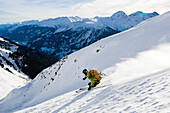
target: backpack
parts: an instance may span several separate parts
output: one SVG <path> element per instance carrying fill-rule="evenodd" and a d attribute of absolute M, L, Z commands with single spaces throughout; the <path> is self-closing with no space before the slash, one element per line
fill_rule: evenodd
<path fill-rule="evenodd" d="M 101 74 L 98 73 L 97 70 L 90 70 L 90 75 L 99 80 L 101 80 L 103 77 L 102 78 Z"/>

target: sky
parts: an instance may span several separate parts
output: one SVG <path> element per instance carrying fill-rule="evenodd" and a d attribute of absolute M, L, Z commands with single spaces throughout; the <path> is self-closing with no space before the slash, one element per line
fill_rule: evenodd
<path fill-rule="evenodd" d="M 123 11 L 127 14 L 129 14 L 133 13 L 137 11 L 142 11 L 146 13 L 150 13 L 155 11 L 159 13 L 160 14 L 170 11 L 170 0 L 0 0 L 0 24 L 19 22 L 27 20 L 41 20 L 50 18 L 54 18 L 64 16 L 78 16 L 84 18 L 92 18 L 96 16 L 105 17 L 112 16 L 115 12 L 119 11 Z"/>

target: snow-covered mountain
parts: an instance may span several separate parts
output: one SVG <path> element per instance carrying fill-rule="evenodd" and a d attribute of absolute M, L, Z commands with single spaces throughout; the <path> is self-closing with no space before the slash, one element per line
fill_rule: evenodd
<path fill-rule="evenodd" d="M 5 70 L 14 74 L 13 70 L 14 71 L 16 71 L 26 75 L 30 78 L 32 79 L 36 77 L 35 76 L 45 68 L 46 68 L 51 65 L 57 61 L 57 59 L 53 57 L 37 51 L 20 45 L 9 40 L 5 38 L 1 37 L 0 38 L 0 68 L 2 68 Z M 2 73 L 0 76 L 3 76 Z"/>
<path fill-rule="evenodd" d="M 170 105 L 169 101 L 170 97 L 169 93 L 170 91 L 170 62 L 170 52 L 170 12 L 167 13 L 145 21 L 133 28 L 101 40 L 66 57 L 65 57 L 55 64 L 44 70 L 31 82 L 27 85 L 19 89 L 13 90 L 7 97 L 0 101 L 0 112 L 12 112 L 16 111 L 21 112 L 52 112 L 56 113 L 61 112 L 165 112 L 165 113 L 169 111 Z M 78 94 L 74 93 L 76 89 L 86 86 L 89 81 L 88 80 L 84 81 L 81 79 L 85 76 L 81 73 L 84 68 L 91 69 L 96 69 L 106 74 L 100 85 L 109 84 L 113 84 L 107 87 L 94 90 L 90 92 L 86 91 Z M 25 110 L 19 111 L 21 109 Z"/>
<path fill-rule="evenodd" d="M 23 22 L 18 24 L 6 25 L 0 25 L 0 35 L 7 37 L 11 40 L 28 47 L 30 47 L 39 51 L 42 51 L 54 56 L 55 56 L 60 59 L 67 55 L 71 53 L 87 46 L 101 39 L 128 29 L 147 19 L 158 15 L 159 14 L 155 12 L 151 13 L 144 13 L 140 11 L 130 15 L 126 15 L 123 11 L 119 11 L 114 14 L 110 17 L 99 17 L 91 18 L 69 17 L 61 17 L 53 19 L 50 19 L 39 21 L 36 20 Z"/>
<path fill-rule="evenodd" d="M 40 72 L 45 68 L 51 65 L 57 61 L 57 59 L 51 56 L 45 54 L 20 45 L 9 40 L 3 37 L 0 37 L 0 99 L 4 98 L 9 92 L 15 88 L 23 86 L 28 82 L 30 81 L 30 77 L 32 79 L 36 77 L 36 75 Z"/>
<path fill-rule="evenodd" d="M 30 81 L 28 77 L 28 76 L 25 75 L 18 66 L 18 63 L 22 63 L 18 60 L 20 59 L 16 60 L 15 59 L 11 57 L 13 53 L 17 51 L 18 47 L 19 46 L 17 46 L 13 43 L 1 37 L 0 38 L 0 99 L 4 98 L 12 89 L 23 86 L 29 81 Z"/>

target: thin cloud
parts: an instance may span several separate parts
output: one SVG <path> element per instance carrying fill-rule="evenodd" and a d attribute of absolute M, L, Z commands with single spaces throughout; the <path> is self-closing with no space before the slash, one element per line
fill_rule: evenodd
<path fill-rule="evenodd" d="M 4 16 L 5 15 L 5 11 L 9 18 L 15 15 L 16 19 L 16 21 L 19 21 L 24 18 L 28 20 L 29 19 L 40 19 L 55 18 L 61 16 L 75 16 L 86 17 L 103 16 L 110 16 L 114 13 L 118 11 L 123 11 L 127 14 L 129 14 L 133 13 L 137 11 L 150 12 L 156 11 L 161 14 L 166 12 L 170 10 L 170 0 L 125 0 L 127 1 L 121 0 L 2 0 L 4 1 L 0 1 L 0 11 L 3 11 Z"/>
<path fill-rule="evenodd" d="M 0 11 L 0 17 L 4 15 L 6 15 L 11 14 L 11 13 L 1 10 Z"/>

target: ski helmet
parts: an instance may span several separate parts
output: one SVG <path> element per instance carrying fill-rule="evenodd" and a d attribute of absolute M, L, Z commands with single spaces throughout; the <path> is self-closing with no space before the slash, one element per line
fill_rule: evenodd
<path fill-rule="evenodd" d="M 88 71 L 87 69 L 84 69 L 82 72 L 86 75 Z"/>

